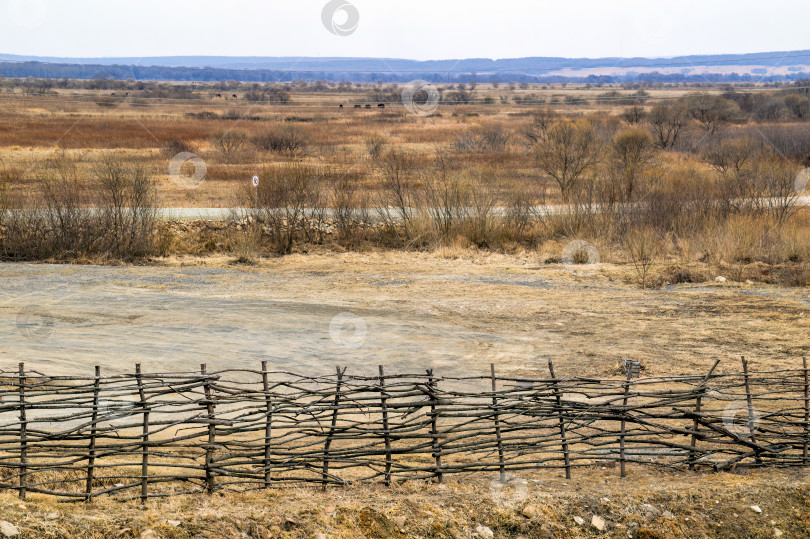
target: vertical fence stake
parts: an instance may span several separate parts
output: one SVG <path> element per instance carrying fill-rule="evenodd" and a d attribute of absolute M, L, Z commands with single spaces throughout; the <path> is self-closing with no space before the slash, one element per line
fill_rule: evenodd
<path fill-rule="evenodd" d="M 143 412 L 142 433 L 142 442 L 141 446 L 142 456 L 141 485 L 141 502 L 144 503 L 148 500 L 148 462 L 149 440 L 149 419 L 150 411 L 146 399 L 145 391 L 142 378 L 141 364 L 136 364 L 136 377 L 138 388 L 141 408 Z"/>
<path fill-rule="evenodd" d="M 268 374 L 268 365 L 267 361 L 262 361 L 262 376 L 263 390 L 265 395 L 266 415 L 264 443 L 264 461 L 263 463 L 265 471 L 264 478 L 264 485 L 267 490 L 271 487 L 271 449 L 272 425 L 272 399 L 270 393 Z"/>
<path fill-rule="evenodd" d="M 808 437 L 810 437 L 810 376 L 807 371 L 807 356 L 802 356 L 802 363 L 804 366 L 804 447 L 802 450 L 802 464 L 807 465 L 807 447 Z"/>
<path fill-rule="evenodd" d="M 626 417 L 630 386 L 631 382 L 631 370 L 627 369 L 627 381 L 624 390 L 624 394 L 622 416 L 620 436 L 620 475 L 622 478 L 626 477 L 626 457 L 625 453 Z"/>
<path fill-rule="evenodd" d="M 750 387 L 749 378 L 748 363 L 744 356 L 742 358 L 742 362 L 744 374 L 744 380 L 746 395 L 748 415 L 748 425 L 751 442 L 756 443 L 755 433 L 756 429 L 756 425 L 754 423 L 754 411 Z M 755 460 L 757 464 L 761 464 L 762 462 L 759 449 L 755 447 Z"/>
<path fill-rule="evenodd" d="M 710 379 L 713 372 L 721 360 L 716 360 L 715 362 L 701 382 L 696 400 L 695 415 L 693 422 L 693 432 L 691 440 L 691 445 L 689 461 L 689 469 L 694 471 L 695 467 L 694 461 L 697 457 L 697 450 L 696 448 L 699 430 L 699 414 L 701 413 L 702 405 L 702 399 L 705 393 L 706 385 Z"/>
<path fill-rule="evenodd" d="M 19 497 L 24 500 L 26 499 L 27 483 L 27 419 L 26 408 L 25 387 L 26 381 L 24 363 L 19 363 L 19 397 L 20 409 L 19 413 L 20 421 L 20 466 L 19 489 Z"/>
<path fill-rule="evenodd" d="M 437 400 L 436 394 L 437 384 L 433 375 L 433 369 L 427 369 L 428 380 L 428 384 L 430 403 L 431 430 L 432 444 L 432 453 L 435 460 L 435 476 L 438 483 L 443 483 L 443 474 L 441 470 L 441 450 L 439 442 L 438 421 L 438 413 L 436 412 Z"/>
<path fill-rule="evenodd" d="M 330 429 L 328 433 L 324 448 L 324 456 L 322 478 L 322 488 L 325 490 L 328 484 L 329 464 L 329 452 L 333 437 L 336 430 L 340 402 L 342 383 L 342 378 L 346 368 L 342 369 L 338 366 L 336 367 L 337 377 L 335 397 L 333 403 L 333 411 Z"/>
<path fill-rule="evenodd" d="M 499 462 L 500 482 L 505 483 L 506 481 L 504 451 L 502 441 L 500 422 L 496 392 L 496 380 L 495 367 L 494 363 L 491 363 L 491 377 L 492 399 L 492 403 L 494 414 L 495 431 L 498 450 Z"/>
<path fill-rule="evenodd" d="M 381 364 L 379 367 L 379 376 L 381 399 L 381 409 L 383 426 L 386 457 L 384 480 L 385 486 L 390 486 L 391 482 L 392 457 L 391 448 L 390 430 L 387 403 L 387 395 L 385 389 L 385 383 L 384 368 Z"/>
<path fill-rule="evenodd" d="M 549 358 L 548 365 L 552 379 L 553 387 L 559 418 L 559 427 L 561 438 L 565 467 L 565 473 L 566 479 L 571 479 L 571 471 L 569 447 L 568 445 L 564 418 L 561 400 L 561 393 L 558 382 L 555 375 L 552 360 Z"/>
<path fill-rule="evenodd" d="M 206 487 L 209 494 L 215 490 L 215 480 L 213 470 L 213 458 L 214 452 L 216 427 L 214 422 L 215 420 L 215 407 L 210 382 L 207 373 L 207 364 L 201 364 L 201 374 L 205 377 L 204 382 L 204 389 L 208 422 L 208 438 L 206 447 L 205 462 Z"/>
<path fill-rule="evenodd" d="M 95 366 L 95 373 L 93 395 L 93 403 L 90 438 L 88 452 L 88 465 L 85 491 L 86 501 L 92 501 L 92 489 L 94 477 L 94 471 L 96 455 L 95 449 L 96 445 L 99 401 L 100 381 L 100 366 Z"/>

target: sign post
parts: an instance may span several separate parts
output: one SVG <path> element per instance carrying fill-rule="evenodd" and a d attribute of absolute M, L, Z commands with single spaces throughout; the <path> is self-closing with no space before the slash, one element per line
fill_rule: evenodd
<path fill-rule="evenodd" d="M 256 202 L 256 203 L 257 208 L 259 203 L 258 198 L 258 188 L 260 183 L 260 179 L 258 175 L 254 175 L 252 178 L 252 185 L 254 189 L 254 198 Z"/>

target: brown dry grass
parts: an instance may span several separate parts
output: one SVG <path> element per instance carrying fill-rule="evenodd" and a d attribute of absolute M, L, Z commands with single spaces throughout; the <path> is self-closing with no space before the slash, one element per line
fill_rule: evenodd
<path fill-rule="evenodd" d="M 488 527 L 498 537 L 589 537 L 594 536 L 652 538 L 687 537 L 773 537 L 777 529 L 788 537 L 807 536 L 810 531 L 810 501 L 804 472 L 765 471 L 741 475 L 672 474 L 631 467 L 628 478 L 618 479 L 616 469 L 578 470 L 568 482 L 554 473 L 522 473 L 511 483 L 518 487 L 499 490 L 495 476 L 448 480 L 446 485 L 412 482 L 390 488 L 370 486 L 327 490 L 297 489 L 218 496 L 177 496 L 140 506 L 137 502 L 122 503 L 109 500 L 63 505 L 46 496 L 32 496 L 24 503 L 7 494 L 0 496 L 0 518 L 18 526 L 24 537 L 85 538 L 129 537 L 194 538 L 244 537 L 251 538 L 311 538 L 321 534 L 329 538 L 472 537 L 479 525 Z M 606 530 L 602 535 L 588 525 L 595 514 L 606 520 Z M 576 525 L 575 516 L 586 520 L 585 526 Z M 762 508 L 762 514 L 750 509 L 753 504 Z"/>

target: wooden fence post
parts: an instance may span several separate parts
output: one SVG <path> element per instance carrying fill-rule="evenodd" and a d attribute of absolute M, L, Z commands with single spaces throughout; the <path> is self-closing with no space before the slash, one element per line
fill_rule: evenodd
<path fill-rule="evenodd" d="M 694 470 L 695 466 L 694 462 L 697 456 L 697 451 L 696 447 L 699 430 L 699 414 L 701 413 L 702 405 L 702 399 L 705 393 L 705 388 L 720 360 L 716 360 L 715 362 L 701 382 L 696 400 L 695 414 L 693 422 L 693 433 L 691 439 L 691 445 L 689 461 L 689 469 Z"/>
<path fill-rule="evenodd" d="M 148 470 L 149 436 L 149 420 L 150 410 L 147 404 L 145 392 L 142 377 L 141 364 L 136 364 L 136 378 L 139 392 L 140 404 L 143 412 L 142 433 L 142 442 L 141 446 L 142 456 L 141 485 L 141 502 L 144 503 L 148 500 Z"/>
<path fill-rule="evenodd" d="M 324 448 L 324 454 L 322 478 L 322 487 L 325 491 L 328 483 L 329 465 L 329 453 L 333 437 L 336 429 L 338 416 L 341 393 L 343 375 L 346 369 L 342 369 L 338 366 L 336 366 L 337 377 L 335 397 L 333 403 L 333 411 L 330 429 L 328 433 Z"/>
<path fill-rule="evenodd" d="M 264 459 L 263 463 L 265 471 L 264 478 L 264 484 L 266 489 L 271 488 L 271 452 L 272 422 L 272 399 L 270 393 L 268 374 L 268 365 L 267 361 L 262 361 L 262 377 L 263 389 L 265 397 L 266 417 L 265 426 L 264 449 Z"/>
<path fill-rule="evenodd" d="M 381 364 L 379 367 L 379 376 L 381 399 L 381 408 L 383 427 L 386 458 L 384 481 L 385 486 L 390 486 L 391 482 L 392 457 L 391 448 L 390 430 L 387 403 L 387 395 L 385 389 L 385 383 L 384 368 Z"/>
<path fill-rule="evenodd" d="M 491 377 L 492 399 L 492 403 L 494 414 L 494 421 L 499 461 L 500 481 L 504 484 L 506 481 L 504 451 L 502 442 L 502 438 L 498 406 L 498 400 L 496 394 L 496 380 L 495 367 L 494 363 L 491 363 Z"/>
<path fill-rule="evenodd" d="M 432 442 L 432 455 L 435 460 L 435 476 L 438 483 L 443 483 L 443 474 L 441 470 L 441 449 L 439 441 L 438 422 L 438 414 L 436 410 L 438 400 L 436 396 L 437 384 L 433 376 L 433 369 L 427 369 L 428 381 L 430 404 L 431 432 Z"/>
<path fill-rule="evenodd" d="M 744 375 L 744 382 L 746 394 L 748 417 L 748 425 L 751 442 L 756 444 L 756 440 L 755 436 L 756 426 L 754 423 L 754 410 L 750 388 L 748 367 L 748 363 L 744 356 L 742 360 Z M 762 462 L 759 449 L 755 447 L 755 460 L 757 464 L 761 464 Z"/>
<path fill-rule="evenodd" d="M 559 421 L 559 427 L 561 438 L 565 467 L 565 473 L 566 479 L 571 479 L 571 471 L 569 447 L 567 442 L 567 438 L 564 418 L 561 400 L 561 393 L 558 382 L 555 375 L 552 360 L 548 359 L 548 365 L 552 380 L 556 404 L 558 409 Z"/>
<path fill-rule="evenodd" d="M 627 380 L 625 385 L 624 392 L 622 415 L 620 435 L 620 475 L 622 478 L 626 477 L 626 460 L 625 447 L 626 425 L 626 421 L 625 417 L 627 412 L 627 408 L 631 381 L 631 370 L 627 369 Z"/>
<path fill-rule="evenodd" d="M 208 422 L 208 438 L 206 446 L 205 463 L 205 471 L 207 491 L 210 495 L 215 489 L 215 479 L 213 471 L 213 457 L 214 453 L 216 429 L 215 420 L 215 406 L 210 382 L 207 373 L 207 364 L 201 364 L 201 374 L 205 377 L 204 382 L 204 391 Z"/>
<path fill-rule="evenodd" d="M 802 356 L 802 363 L 804 366 L 804 441 L 804 447 L 802 450 L 802 464 L 807 465 L 807 448 L 808 438 L 810 438 L 810 377 L 807 371 L 807 356 Z"/>
<path fill-rule="evenodd" d="M 24 500 L 26 499 L 27 485 L 27 425 L 26 402 L 25 392 L 26 378 L 25 374 L 24 363 L 19 363 L 19 398 L 20 408 L 19 412 L 20 422 L 20 465 L 19 488 L 19 497 Z"/>
<path fill-rule="evenodd" d="M 94 472 L 96 453 L 95 449 L 96 443 L 98 416 L 100 381 L 100 366 L 96 366 L 93 390 L 93 406 L 91 420 L 91 428 L 88 452 L 88 465 L 85 492 L 85 501 L 92 501 L 92 489 L 94 477 Z"/>

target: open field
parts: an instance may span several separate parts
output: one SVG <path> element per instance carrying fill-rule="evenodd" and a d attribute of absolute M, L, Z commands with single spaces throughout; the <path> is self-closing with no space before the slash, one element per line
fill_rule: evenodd
<path fill-rule="evenodd" d="M 810 346 L 810 212 L 800 203 L 810 156 L 810 101 L 806 85 L 670 86 L 445 86 L 435 115 L 413 115 L 401 104 L 401 88 L 385 85 L 217 85 L 104 82 L 93 89 L 76 82 L 0 81 L 0 364 L 7 372 L 23 361 L 29 370 L 89 377 L 97 364 L 105 375 L 131 372 L 138 362 L 146 372 L 260 367 L 317 375 L 345 366 L 354 375 L 432 370 L 447 376 L 487 373 L 493 362 L 500 377 L 545 377 L 551 358 L 560 377 L 622 377 L 625 359 L 641 360 L 643 376 L 705 372 L 719 359 L 718 371 L 740 371 L 740 355 L 756 370 L 797 369 Z M 528 487 L 504 498 L 492 477 L 460 475 L 443 486 L 413 481 L 387 489 L 360 486 L 323 492 L 307 489 L 201 497 L 178 496 L 141 505 L 100 499 L 76 508 L 33 493 L 25 503 L 0 496 L 0 520 L 11 521 L 29 536 L 76 537 L 371 537 L 488 537 L 478 526 L 491 528 L 497 537 L 586 537 L 598 533 L 589 523 L 594 514 L 606 519 L 606 535 L 618 537 L 808 536 L 808 498 L 804 471 L 769 470 L 708 475 L 635 468 L 622 480 L 615 469 L 593 466 L 565 481 L 552 472 L 521 473 Z M 543 204 L 565 205 L 565 212 L 537 212 Z M 158 217 L 173 208 L 186 208 L 170 220 Z M 257 191 L 247 187 L 253 173 L 262 179 Z M 189 159 L 192 153 L 206 168 L 203 176 Z M 197 219 L 193 209 L 212 208 L 210 216 Z"/>
<path fill-rule="evenodd" d="M 134 363 L 141 362 L 147 371 L 196 370 L 202 362 L 214 369 L 252 367 L 267 360 L 274 369 L 329 375 L 337 363 L 357 374 L 373 375 L 381 363 L 390 372 L 417 372 L 431 367 L 446 375 L 486 373 L 494 361 L 501 376 L 539 376 L 551 357 L 562 376 L 601 376 L 620 373 L 623 359 L 641 359 L 648 375 L 704 372 L 719 358 L 722 370 L 739 371 L 739 356 L 746 355 L 757 369 L 797 368 L 810 343 L 807 289 L 755 284 L 680 284 L 647 291 L 634 286 L 632 268 L 604 263 L 590 275 L 570 271 L 561 263 L 544 263 L 537 254 L 505 255 L 446 249 L 437 253 L 314 253 L 264 260 L 256 267 L 233 268 L 226 258 L 174 259 L 153 267 L 103 267 L 2 264 L 3 296 L 0 300 L 0 360 L 9 366 L 24 361 L 28 367 L 46 372 L 91 374 L 93 365 L 101 365 L 106 373 L 132 372 Z M 363 319 L 368 329 L 359 347 L 346 347 L 329 332 L 333 318 L 346 311 Z M 352 325 L 341 327 L 353 339 Z"/>

